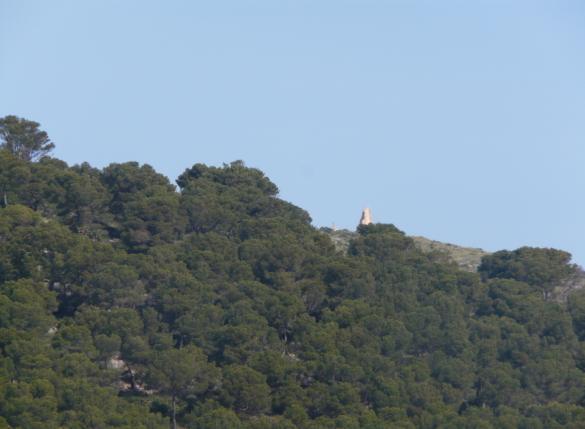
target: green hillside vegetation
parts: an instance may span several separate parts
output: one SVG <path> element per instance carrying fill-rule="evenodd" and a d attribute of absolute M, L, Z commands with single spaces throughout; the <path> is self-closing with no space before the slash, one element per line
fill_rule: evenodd
<path fill-rule="evenodd" d="M 447 261 L 455 262 L 462 270 L 473 272 L 477 271 L 481 263 L 482 258 L 490 253 L 481 249 L 465 247 L 433 240 L 424 237 L 416 236 L 411 236 L 414 243 L 419 249 L 426 253 L 435 253 L 437 258 L 440 253 Z M 335 230 L 324 227 L 320 230 L 329 236 L 337 250 L 345 253 L 350 246 L 350 242 L 358 236 L 357 232 L 350 231 L 346 229 Z"/>
<path fill-rule="evenodd" d="M 359 227 L 344 253 L 337 250 L 329 236 L 313 227 L 306 211 L 278 198 L 278 188 L 261 172 L 238 161 L 218 167 L 194 164 L 176 180 L 177 187 L 150 166 L 129 162 L 98 169 L 86 163 L 73 166 L 50 156 L 53 145 L 35 122 L 13 117 L 0 118 L 0 428 L 46 429 L 67 428 L 317 429 L 340 428 L 582 428 L 585 417 L 585 292 L 576 287 L 562 304 L 552 298 L 552 290 L 580 273 L 568 254 L 560 250 L 525 248 L 486 255 L 477 273 L 465 271 L 438 252 L 424 252 L 397 227 L 384 223 Z"/>
<path fill-rule="evenodd" d="M 436 252 L 443 253 L 450 259 L 456 263 L 462 269 L 467 271 L 476 272 L 480 265 L 483 257 L 488 255 L 490 253 L 478 248 L 471 248 L 429 239 L 424 237 L 414 236 L 413 239 L 416 245 L 425 252 Z"/>

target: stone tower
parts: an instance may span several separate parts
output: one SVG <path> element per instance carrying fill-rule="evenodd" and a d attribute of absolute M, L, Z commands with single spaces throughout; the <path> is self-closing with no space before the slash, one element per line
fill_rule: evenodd
<path fill-rule="evenodd" d="M 370 208 L 364 208 L 362 212 L 361 218 L 360 221 L 360 225 L 368 225 L 372 223 L 372 219 L 371 212 Z"/>

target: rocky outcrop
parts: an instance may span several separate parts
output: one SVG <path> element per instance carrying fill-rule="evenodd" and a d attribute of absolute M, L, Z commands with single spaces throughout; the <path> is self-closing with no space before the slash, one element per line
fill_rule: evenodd
<path fill-rule="evenodd" d="M 555 301 L 563 303 L 567 302 L 569 295 L 574 292 L 585 288 L 585 271 L 580 267 L 575 267 L 574 273 L 572 274 L 559 285 L 554 289 L 552 296 Z"/>
<path fill-rule="evenodd" d="M 456 263 L 463 270 L 471 272 L 476 272 L 481 262 L 481 259 L 490 253 L 478 248 L 473 248 L 460 246 L 448 243 L 441 242 L 418 236 L 413 236 L 412 238 L 419 249 L 425 252 L 439 252 L 445 254 L 446 257 Z"/>
<path fill-rule="evenodd" d="M 357 233 L 350 231 L 346 229 L 333 229 L 324 227 L 320 230 L 325 233 L 329 236 L 333 243 L 337 251 L 344 253 L 347 252 L 349 245 L 350 241 L 355 237 Z"/>
<path fill-rule="evenodd" d="M 116 354 L 111 357 L 107 360 L 106 367 L 109 369 L 113 369 L 120 370 L 126 368 L 126 361 L 122 360 L 119 354 Z"/>

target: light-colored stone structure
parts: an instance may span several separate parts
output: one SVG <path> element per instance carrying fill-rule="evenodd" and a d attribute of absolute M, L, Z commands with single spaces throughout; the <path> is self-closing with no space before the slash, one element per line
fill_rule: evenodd
<path fill-rule="evenodd" d="M 362 212 L 362 213 L 360 221 L 360 225 L 368 225 L 372 223 L 372 217 L 370 208 L 364 208 Z"/>

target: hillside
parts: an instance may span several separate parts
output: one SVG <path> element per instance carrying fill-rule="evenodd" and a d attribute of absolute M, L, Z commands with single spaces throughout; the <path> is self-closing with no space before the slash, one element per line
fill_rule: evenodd
<path fill-rule="evenodd" d="M 482 249 L 465 247 L 447 243 L 445 243 L 418 236 L 412 236 L 413 240 L 420 249 L 425 252 L 438 252 L 446 254 L 452 260 L 463 270 L 472 272 L 476 272 L 480 265 L 483 257 L 490 254 Z"/>
<path fill-rule="evenodd" d="M 419 249 L 426 253 L 437 252 L 445 255 L 447 259 L 453 261 L 463 270 L 471 272 L 476 272 L 481 262 L 481 259 L 489 253 L 481 249 L 475 248 L 469 248 L 452 244 L 441 242 L 418 236 L 410 236 Z M 346 252 L 352 239 L 357 238 L 357 233 L 345 229 L 337 230 L 333 230 L 329 228 L 321 228 L 321 230 L 329 236 L 337 249 L 342 252 Z"/>
<path fill-rule="evenodd" d="M 477 272 L 481 265 L 483 257 L 490 255 L 490 253 L 478 248 L 470 248 L 441 242 L 418 236 L 410 236 L 417 248 L 427 254 L 433 254 L 435 258 L 439 259 L 443 258 L 444 262 L 453 262 L 457 264 L 461 270 L 471 272 Z M 551 298 L 561 303 L 565 303 L 569 300 L 570 295 L 580 290 L 585 289 L 585 271 L 580 267 L 574 267 L 574 273 L 571 275 L 559 280 L 554 286 L 551 293 Z M 353 232 L 346 229 L 334 230 L 330 228 L 323 227 L 320 230 L 329 236 L 333 243 L 337 251 L 344 253 L 348 251 L 351 241 L 359 236 L 358 232 Z"/>
<path fill-rule="evenodd" d="M 581 428 L 585 419 L 585 293 L 579 286 L 584 276 L 566 251 L 526 247 L 484 255 L 476 273 L 464 270 L 439 251 L 423 251 L 417 241 L 389 223 L 360 226 L 355 233 L 328 234 L 314 228 L 306 211 L 278 198 L 278 188 L 260 171 L 238 161 L 218 167 L 195 163 L 172 183 L 150 166 L 132 162 L 112 164 L 99 170 L 87 163 L 72 166 L 52 157 L 48 139 L 34 123 L 10 116 L 0 120 L 0 324 L 0 428 L 194 428 L 284 429 L 359 428 Z M 558 285 L 571 285 L 564 303 L 555 298 Z"/>

